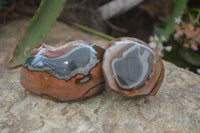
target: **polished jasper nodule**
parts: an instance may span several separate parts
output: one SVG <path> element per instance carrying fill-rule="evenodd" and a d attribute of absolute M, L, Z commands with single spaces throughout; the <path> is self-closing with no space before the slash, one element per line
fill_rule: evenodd
<path fill-rule="evenodd" d="M 164 68 L 163 64 L 161 60 L 154 50 L 153 50 L 149 47 L 143 42 L 137 39 L 133 38 L 123 37 L 125 38 L 119 38 L 114 40 L 109 44 L 110 46 L 106 51 L 104 55 L 103 67 L 104 75 L 106 81 L 107 87 L 111 90 L 120 94 L 124 96 L 132 96 L 151 95 L 155 95 L 157 92 L 162 82 L 164 75 Z"/>
<path fill-rule="evenodd" d="M 69 101 L 81 99 L 91 96 L 100 92 L 103 88 L 102 86 L 104 81 L 101 67 L 102 65 L 102 60 L 104 51 L 105 50 L 95 44 L 84 41 L 76 41 L 69 44 L 70 45 L 63 46 L 59 48 L 55 48 L 48 46 L 45 44 L 38 45 L 32 52 L 30 56 L 26 59 L 21 72 L 21 82 L 24 87 L 34 93 L 43 97 L 57 101 Z"/>

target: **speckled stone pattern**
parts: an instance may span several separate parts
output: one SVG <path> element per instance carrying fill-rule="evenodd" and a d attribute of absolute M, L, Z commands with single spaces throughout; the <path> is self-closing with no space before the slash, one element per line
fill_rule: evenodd
<path fill-rule="evenodd" d="M 84 41 L 77 41 L 69 43 L 70 44 L 57 48 L 51 47 L 45 44 L 40 44 L 33 50 L 31 54 L 26 60 L 23 66 L 21 74 L 21 82 L 24 87 L 34 93 L 43 97 L 57 101 L 69 101 L 81 99 L 91 96 L 101 91 L 104 88 L 101 86 L 103 83 L 103 77 L 101 69 L 101 65 L 103 53 L 104 49 L 99 47 L 95 44 Z"/>
<path fill-rule="evenodd" d="M 125 38 L 119 38 L 114 40 L 110 43 L 110 47 L 106 50 L 104 57 L 103 66 L 104 73 L 107 85 L 109 89 L 122 95 L 128 96 L 155 95 L 159 87 L 162 82 L 164 73 L 164 67 L 162 62 L 158 55 L 150 48 L 143 42 L 137 39 L 133 38 L 123 37 Z"/>

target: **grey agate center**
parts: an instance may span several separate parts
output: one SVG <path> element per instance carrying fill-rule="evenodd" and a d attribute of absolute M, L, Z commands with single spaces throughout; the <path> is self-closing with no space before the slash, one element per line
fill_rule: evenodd
<path fill-rule="evenodd" d="M 135 44 L 132 47 L 122 53 L 122 57 L 118 58 L 114 58 L 112 62 L 111 63 L 113 74 L 114 77 L 120 87 L 124 89 L 138 89 L 144 85 L 153 74 L 153 53 L 148 47 Z"/>
<path fill-rule="evenodd" d="M 43 72 L 43 71 L 46 72 L 51 73 L 51 74 L 59 79 L 63 79 L 68 80 L 72 77 L 78 74 L 88 75 L 89 72 L 99 61 L 96 56 L 96 51 L 90 46 L 79 46 L 74 48 L 70 51 L 61 56 L 53 58 L 49 58 L 39 53 L 33 56 L 29 56 L 25 62 L 23 66 L 26 67 L 28 67 L 29 70 Z"/>

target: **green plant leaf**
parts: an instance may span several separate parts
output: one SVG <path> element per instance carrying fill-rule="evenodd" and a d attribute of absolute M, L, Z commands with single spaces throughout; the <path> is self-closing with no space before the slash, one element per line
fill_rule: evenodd
<path fill-rule="evenodd" d="M 174 32 L 175 18 L 180 17 L 181 15 L 181 13 L 184 9 L 186 5 L 187 1 L 188 0 L 177 0 L 175 4 L 175 6 L 171 17 L 169 22 L 162 35 L 163 36 L 167 39 L 168 39 L 170 35 Z"/>
<path fill-rule="evenodd" d="M 191 65 L 196 67 L 200 67 L 200 54 L 189 49 L 181 48 L 180 47 L 178 54 L 179 52 L 180 57 L 186 62 Z"/>
<path fill-rule="evenodd" d="M 27 57 L 31 52 L 34 47 L 41 43 L 44 39 L 59 15 L 62 9 L 65 5 L 65 2 L 68 0 L 43 0 L 40 5 L 40 6 L 29 24 L 25 32 L 22 36 L 18 44 L 17 44 L 12 56 L 10 60 L 9 61 L 8 67 L 10 68 L 14 68 L 22 65 Z"/>
<path fill-rule="evenodd" d="M 170 23 L 169 22 L 169 19 L 161 16 L 160 15 L 159 19 L 166 24 Z"/>
<path fill-rule="evenodd" d="M 72 25 L 82 30 L 95 35 L 103 38 L 111 41 L 112 40 L 116 38 L 113 37 L 108 35 L 101 32 L 95 30 L 87 27 L 83 25 L 75 23 L 72 23 Z"/>

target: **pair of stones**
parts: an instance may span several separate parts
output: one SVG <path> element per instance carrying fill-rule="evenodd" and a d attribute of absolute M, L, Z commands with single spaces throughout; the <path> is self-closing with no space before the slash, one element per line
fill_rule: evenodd
<path fill-rule="evenodd" d="M 152 95 L 156 94 L 162 82 L 164 75 L 164 67 L 161 60 L 154 50 L 150 48 L 143 42 L 137 39 L 124 37 L 125 38 L 119 38 L 114 40 L 109 43 L 109 47 L 105 50 L 96 44 L 84 41 L 78 41 L 72 42 L 62 47 L 56 48 L 43 44 L 38 45 L 32 52 L 23 65 L 21 73 L 21 83 L 25 88 L 42 97 L 57 101 L 72 101 L 86 98 L 101 92 L 104 88 L 104 79 L 108 89 L 117 93 L 123 96 L 131 97 L 135 96 Z"/>

